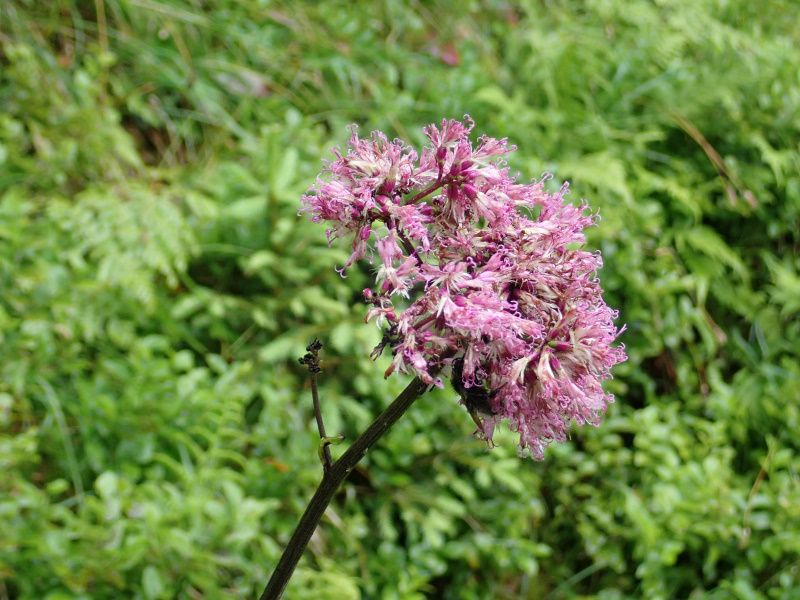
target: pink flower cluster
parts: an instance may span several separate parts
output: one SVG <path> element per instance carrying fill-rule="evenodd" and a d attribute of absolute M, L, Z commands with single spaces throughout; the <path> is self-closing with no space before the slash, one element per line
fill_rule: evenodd
<path fill-rule="evenodd" d="M 338 152 L 301 202 L 312 221 L 333 223 L 327 238 L 352 237 L 352 253 L 341 272 L 359 259 L 379 257 L 375 288 L 363 291 L 370 308 L 366 317 L 385 325 L 384 339 L 377 352 L 390 345 L 394 357 L 386 376 L 395 370 L 414 374 L 431 383 L 439 369 L 456 359 L 464 380 L 455 389 L 479 389 L 486 404 L 478 434 L 490 444 L 496 424 L 504 418 L 519 436 L 519 453 L 541 459 L 546 446 L 553 440 L 563 441 L 570 422 L 598 424 L 612 396 L 604 392 L 600 382 L 610 377 L 610 367 L 626 359 L 623 347 L 610 347 L 620 332 L 612 323 L 617 314 L 606 305 L 595 273 L 602 265 L 601 255 L 581 249 L 585 241 L 582 230 L 596 221 L 586 205 L 575 206 L 564 202 L 567 184 L 555 195 L 543 189 L 548 176 L 528 184 L 517 184 L 503 161 L 510 150 L 506 139 L 478 138 L 475 147 L 468 137 L 475 123 L 466 115 L 464 121 L 450 120 L 423 130 L 430 141 L 419 157 L 413 149 L 376 131 L 367 139 L 361 139 L 352 127 L 348 154 Z M 395 303 L 414 294 L 402 311 Z"/>

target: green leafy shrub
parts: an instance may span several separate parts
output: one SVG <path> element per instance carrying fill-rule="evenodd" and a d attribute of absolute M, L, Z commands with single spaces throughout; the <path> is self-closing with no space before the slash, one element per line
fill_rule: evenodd
<path fill-rule="evenodd" d="M 800 374 L 798 312 L 800 187 L 798 7 L 791 0 L 743 1 L 454 3 L 60 2 L 9 1 L 0 6 L 0 322 L 0 598 L 251 598 L 260 592 L 320 476 L 306 380 L 295 360 L 314 336 L 325 342 L 321 393 L 329 429 L 354 438 L 400 386 L 367 358 L 380 334 L 363 323 L 363 274 L 336 275 L 348 254 L 326 247 L 323 230 L 296 218 L 299 196 L 313 180 L 330 146 L 343 144 L 349 122 L 413 139 L 422 124 L 469 113 L 487 132 L 517 145 L 512 171 L 549 171 L 600 210 L 603 221 L 588 241 L 604 255 L 603 282 L 610 305 L 620 308 L 629 358 L 608 385 L 618 398 L 600 429 L 576 431 L 570 443 L 550 449 L 544 463 L 521 462 L 501 447 L 489 454 L 468 436 L 472 422 L 448 391 L 427 394 L 351 476 L 320 526 L 287 598 L 697 598 L 798 599 Z"/>

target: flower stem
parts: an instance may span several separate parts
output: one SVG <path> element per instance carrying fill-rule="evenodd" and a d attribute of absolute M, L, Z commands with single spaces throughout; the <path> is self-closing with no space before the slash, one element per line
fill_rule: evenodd
<path fill-rule="evenodd" d="M 321 482 L 300 520 L 296 529 L 259 600 L 278 600 L 282 595 L 303 553 L 327 507 L 336 492 L 347 476 L 368 451 L 397 421 L 426 390 L 428 385 L 416 377 L 337 461 L 325 471 Z"/>
<path fill-rule="evenodd" d="M 448 179 L 439 177 L 439 180 L 424 190 L 420 192 L 410 200 L 404 203 L 406 205 L 412 205 L 416 203 L 432 193 L 443 186 L 448 183 Z"/>
<path fill-rule="evenodd" d="M 324 442 L 328 439 L 326 435 L 318 393 L 317 375 L 321 370 L 319 364 L 319 352 L 322 348 L 322 344 L 317 338 L 306 348 L 307 354 L 299 360 L 300 364 L 307 365 L 311 380 L 312 396 L 314 410 L 320 437 L 320 456 L 323 466 L 323 470 L 326 471 L 332 466 L 332 459 L 329 444 Z"/>
<path fill-rule="evenodd" d="M 317 373 L 311 369 L 310 374 L 312 390 L 312 397 L 316 419 L 321 440 L 326 439 L 326 434 L 322 416 L 318 393 L 317 378 Z M 333 465 L 330 449 L 328 444 L 324 444 L 322 449 L 323 463 L 323 470 L 326 471 L 330 469 Z"/>

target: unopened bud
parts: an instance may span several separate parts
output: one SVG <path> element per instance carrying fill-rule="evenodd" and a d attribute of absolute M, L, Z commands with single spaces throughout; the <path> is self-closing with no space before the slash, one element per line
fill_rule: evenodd
<path fill-rule="evenodd" d="M 559 352 L 566 352 L 572 349 L 572 345 L 568 342 L 564 341 L 556 341 L 555 343 L 555 347 L 554 349 Z"/>
<path fill-rule="evenodd" d="M 464 193 L 470 200 L 474 201 L 477 197 L 478 191 L 474 186 L 469 184 L 465 184 L 462 189 Z"/>

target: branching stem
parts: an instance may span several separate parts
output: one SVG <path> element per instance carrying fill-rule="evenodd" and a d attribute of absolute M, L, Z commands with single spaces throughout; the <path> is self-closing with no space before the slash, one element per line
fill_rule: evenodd
<path fill-rule="evenodd" d="M 416 203 L 430 194 L 443 186 L 448 182 L 448 178 L 440 178 L 438 181 L 420 192 L 409 201 L 404 204 L 407 205 L 411 205 Z"/>
<path fill-rule="evenodd" d="M 325 471 L 321 482 L 299 522 L 297 527 L 259 600 L 278 600 L 282 595 L 303 553 L 328 505 L 341 484 L 356 465 L 373 445 L 381 438 L 426 390 L 428 385 L 416 377 L 337 461 Z"/>

